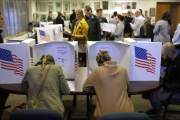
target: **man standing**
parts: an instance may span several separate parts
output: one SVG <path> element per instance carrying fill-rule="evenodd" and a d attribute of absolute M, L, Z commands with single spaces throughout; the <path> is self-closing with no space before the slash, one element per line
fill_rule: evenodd
<path fill-rule="evenodd" d="M 88 37 L 89 41 L 101 41 L 101 30 L 99 21 L 97 17 L 93 14 L 92 15 L 92 11 L 91 7 L 88 6 L 85 11 L 86 11 L 85 19 L 89 26 Z"/>
<path fill-rule="evenodd" d="M 76 14 L 74 9 L 71 11 L 73 12 L 70 16 L 70 23 L 72 23 L 72 21 L 76 18 Z"/>
<path fill-rule="evenodd" d="M 180 89 L 180 74 L 179 76 L 180 70 L 180 52 L 178 49 L 177 51 L 175 47 L 172 43 L 168 42 L 164 44 L 163 43 L 162 50 L 162 57 L 167 63 L 167 67 L 165 71 L 165 75 L 163 78 L 163 87 L 158 90 L 152 93 L 151 93 L 150 97 L 150 101 L 153 108 L 153 109 L 147 111 L 146 114 L 148 114 L 150 116 L 155 116 L 159 114 L 164 112 L 164 109 L 162 105 L 163 102 L 167 101 L 167 99 L 171 93 L 171 92 L 175 90 Z M 178 92 L 172 96 L 172 97 L 170 101 L 176 102 L 175 103 L 180 101 L 180 93 Z"/>
<path fill-rule="evenodd" d="M 49 13 L 47 21 L 49 22 L 53 22 L 52 15 L 52 11 L 49 11 Z"/>
<path fill-rule="evenodd" d="M 2 119 L 1 116 L 2 118 L 2 113 L 5 108 L 7 108 L 12 107 L 10 105 L 4 106 L 7 99 L 9 95 L 10 94 L 3 91 L 0 89 L 0 97 L 1 95 L 0 100 L 0 120 Z M 2 29 L 5 22 L 3 19 L 3 17 L 1 13 L 0 14 L 0 43 L 3 43 L 3 39 L 1 33 L 2 35 L 3 30 L 4 29 Z"/>
<path fill-rule="evenodd" d="M 103 11 L 101 8 L 99 8 L 96 10 L 97 14 L 97 18 L 98 18 L 100 23 L 108 23 L 106 18 L 104 17 L 102 17 Z M 101 30 L 101 38 L 105 38 L 105 32 L 103 32 L 102 28 Z"/>
<path fill-rule="evenodd" d="M 144 24 L 143 20 L 144 22 L 144 17 L 142 17 L 140 10 L 136 10 L 135 15 L 136 17 L 134 21 L 134 24 L 130 23 L 130 25 L 133 30 L 134 36 L 135 38 L 139 38 L 140 36 L 140 29 L 143 25 Z"/>
<path fill-rule="evenodd" d="M 1 33 L 2 35 L 3 30 L 4 29 L 2 29 L 5 22 L 3 19 L 3 17 L 1 13 L 0 14 L 0 43 L 3 43 L 3 39 Z"/>

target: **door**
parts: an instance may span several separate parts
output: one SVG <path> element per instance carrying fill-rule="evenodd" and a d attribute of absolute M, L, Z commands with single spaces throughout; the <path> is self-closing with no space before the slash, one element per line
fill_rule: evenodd
<path fill-rule="evenodd" d="M 156 10 L 156 22 L 162 18 L 163 13 L 167 11 L 170 12 L 170 8 L 171 4 L 169 3 L 157 3 Z"/>
<path fill-rule="evenodd" d="M 171 14 L 171 18 L 173 27 L 172 33 L 174 34 L 176 29 L 177 29 L 177 26 L 180 22 L 180 3 L 171 3 L 171 12 L 170 10 Z"/>

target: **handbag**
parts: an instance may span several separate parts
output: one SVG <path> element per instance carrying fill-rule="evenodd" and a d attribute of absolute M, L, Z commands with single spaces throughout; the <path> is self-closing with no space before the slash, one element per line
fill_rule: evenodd
<path fill-rule="evenodd" d="M 53 64 L 51 64 L 48 69 L 45 75 L 39 88 L 37 92 L 36 93 L 35 97 L 34 98 L 30 104 L 31 104 L 30 107 L 33 108 L 33 105 L 42 87 L 49 72 L 49 71 Z M 14 107 L 14 109 L 8 114 L 11 115 L 14 110 L 25 109 L 26 109 L 26 103 L 23 103 L 18 106 Z"/>

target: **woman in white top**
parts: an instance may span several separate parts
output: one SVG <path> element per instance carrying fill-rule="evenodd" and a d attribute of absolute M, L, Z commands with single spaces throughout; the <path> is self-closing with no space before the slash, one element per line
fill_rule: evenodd
<path fill-rule="evenodd" d="M 179 23 L 176 30 L 174 35 L 172 41 L 176 48 L 177 49 L 179 49 L 180 51 L 180 23 Z"/>
<path fill-rule="evenodd" d="M 124 33 L 124 23 L 123 19 L 124 21 L 124 16 L 123 16 L 119 14 L 116 16 L 116 20 L 115 18 L 117 25 L 114 33 L 111 34 L 114 36 L 114 40 L 117 41 L 123 41 L 124 39 L 123 35 Z"/>
<path fill-rule="evenodd" d="M 167 43 L 165 42 L 170 42 L 170 35 L 168 35 L 168 22 L 169 16 L 167 12 L 163 13 L 162 19 L 158 21 L 153 31 L 154 35 L 155 33 L 154 40 L 152 41 L 158 42 L 162 42 L 162 44 Z"/>

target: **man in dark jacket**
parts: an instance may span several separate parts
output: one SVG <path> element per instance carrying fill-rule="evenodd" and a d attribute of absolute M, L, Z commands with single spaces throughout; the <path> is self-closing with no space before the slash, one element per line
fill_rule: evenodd
<path fill-rule="evenodd" d="M 0 89 L 0 97 L 1 95 L 0 100 L 0 118 L 1 120 L 3 110 L 6 108 L 9 108 L 10 106 L 11 105 L 4 106 L 7 99 L 9 95 L 10 94 L 3 91 Z M 1 33 L 2 35 L 3 30 L 4 29 L 2 29 L 5 22 L 3 19 L 3 17 L 1 13 L 0 14 L 0 43 L 3 43 L 3 39 Z"/>
<path fill-rule="evenodd" d="M 85 19 L 89 26 L 88 37 L 89 41 L 101 41 L 101 31 L 100 24 L 98 19 L 94 14 L 93 16 L 91 7 L 88 6 L 86 9 L 86 12 Z"/>
<path fill-rule="evenodd" d="M 150 97 L 150 101 L 153 108 L 153 109 L 147 111 L 146 114 L 148 114 L 150 116 L 154 116 L 160 113 L 163 113 L 164 111 L 164 107 L 163 109 L 162 103 L 166 101 L 168 97 L 171 93 L 171 92 L 175 90 L 180 89 L 180 74 L 179 76 L 180 70 L 180 52 L 178 49 L 177 51 L 175 47 L 172 43 L 168 42 L 164 44 L 163 43 L 162 50 L 162 58 L 168 63 L 165 71 L 165 75 L 163 78 L 163 87 L 156 91 L 152 93 L 151 93 Z M 176 102 L 180 102 L 180 93 L 178 92 L 172 96 L 171 101 Z"/>
<path fill-rule="evenodd" d="M 4 29 L 2 29 L 5 22 L 3 19 L 3 17 L 1 13 L 0 14 L 0 43 L 3 43 L 3 39 L 1 33 L 2 35 L 3 30 Z"/>
<path fill-rule="evenodd" d="M 63 30 L 64 32 L 64 28 L 65 24 L 64 26 L 64 20 L 62 18 L 62 13 L 60 12 L 58 12 L 58 16 L 55 20 L 54 24 L 62 24 Z"/>
<path fill-rule="evenodd" d="M 76 18 L 76 14 L 74 9 L 71 11 L 73 12 L 70 16 L 70 23 L 72 23 L 72 21 Z"/>
<path fill-rule="evenodd" d="M 49 22 L 53 22 L 52 15 L 52 11 L 49 11 L 49 13 L 47 21 Z"/>
<path fill-rule="evenodd" d="M 106 18 L 102 16 L 103 12 L 103 9 L 99 8 L 96 10 L 97 15 L 97 19 L 98 18 L 100 23 L 108 23 L 107 19 Z M 105 38 L 105 33 L 106 35 L 105 30 L 104 32 L 101 28 L 101 38 Z"/>
<path fill-rule="evenodd" d="M 144 24 L 141 28 L 140 31 L 140 38 L 151 38 L 151 41 L 153 41 L 154 36 L 153 29 L 154 31 L 154 26 L 152 25 L 150 21 L 151 19 L 149 17 L 145 17 Z"/>

